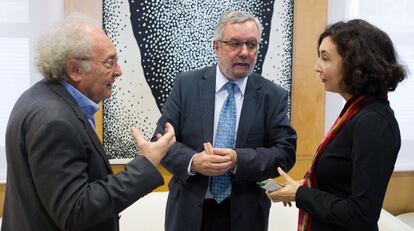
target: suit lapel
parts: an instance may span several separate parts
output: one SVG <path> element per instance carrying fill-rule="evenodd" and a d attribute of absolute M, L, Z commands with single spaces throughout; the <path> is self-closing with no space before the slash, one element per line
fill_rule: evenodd
<path fill-rule="evenodd" d="M 107 167 L 109 172 L 112 173 L 112 169 L 107 156 L 103 148 L 102 144 L 97 136 L 96 132 L 92 127 L 90 123 L 85 118 L 82 120 L 86 130 L 87 130 L 88 135 L 90 138 L 96 149 L 102 158 L 105 163 Z"/>
<path fill-rule="evenodd" d="M 201 117 L 203 133 L 204 137 L 203 136 L 204 142 L 211 142 L 213 145 L 214 123 L 214 110 L 215 90 L 216 66 L 208 68 L 201 77 L 199 83 L 198 89 L 200 89 L 200 103 Z"/>
<path fill-rule="evenodd" d="M 248 81 L 246 85 L 245 95 L 244 97 L 242 109 L 239 122 L 237 135 L 236 140 L 236 147 L 242 147 L 246 141 L 252 125 L 256 115 L 257 108 L 259 105 L 257 101 L 260 95 L 260 87 L 257 82 L 256 78 L 258 78 L 253 74 L 249 76 Z"/>
<path fill-rule="evenodd" d="M 98 151 L 108 169 L 108 171 L 112 173 L 112 169 L 102 145 L 95 131 L 90 124 L 76 102 L 70 94 L 61 84 L 51 83 L 45 82 L 48 87 L 54 92 L 61 97 L 62 97 L 65 102 L 70 106 L 77 116 L 80 121 L 82 122 L 85 129 L 96 150 Z"/>

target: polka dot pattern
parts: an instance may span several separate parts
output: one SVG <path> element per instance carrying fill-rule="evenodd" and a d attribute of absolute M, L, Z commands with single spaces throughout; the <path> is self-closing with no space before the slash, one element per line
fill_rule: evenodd
<path fill-rule="evenodd" d="M 151 137 L 162 106 L 171 90 L 177 73 L 193 70 L 216 64 L 216 59 L 212 46 L 212 40 L 214 27 L 222 13 L 227 10 L 241 10 L 250 12 L 260 19 L 264 28 L 255 72 L 260 73 L 290 91 L 291 75 L 292 29 L 293 25 L 293 1 L 283 0 L 279 1 L 269 0 L 186 0 L 178 1 L 156 0 L 103 0 L 103 27 L 117 48 L 120 57 L 119 62 L 125 74 L 115 82 L 112 98 L 104 101 L 104 146 L 110 158 L 118 159 L 131 158 L 136 154 L 136 146 L 129 134 L 129 127 L 134 126 L 140 128 L 147 138 Z M 140 56 L 131 58 L 129 54 L 133 49 L 137 49 Z M 150 92 L 152 99 L 148 100 L 143 94 L 145 90 Z M 157 114 L 149 105 L 154 102 L 158 110 Z M 137 84 L 137 79 L 144 80 Z M 134 39 L 125 39 L 132 36 Z"/>

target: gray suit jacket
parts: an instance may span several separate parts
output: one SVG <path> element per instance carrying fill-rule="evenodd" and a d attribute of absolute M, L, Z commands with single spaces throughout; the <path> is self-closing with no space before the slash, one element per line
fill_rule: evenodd
<path fill-rule="evenodd" d="M 267 230 L 268 218 L 270 203 L 263 190 L 256 186 L 256 182 L 275 176 L 278 165 L 287 171 L 295 164 L 296 135 L 287 116 L 287 92 L 270 81 L 257 74 L 251 74 L 248 79 L 238 129 L 235 148 L 238 156 L 237 163 L 237 173 L 232 176 L 232 185 L 231 204 L 232 230 L 242 231 L 247 230 Z M 204 142 L 213 142 L 215 86 L 216 67 L 208 67 L 203 69 L 178 75 L 173 89 L 163 108 L 163 113 L 158 122 L 156 133 L 161 132 L 166 121 L 171 122 L 176 132 L 177 143 L 173 145 L 168 154 L 162 163 L 173 175 L 169 185 L 169 195 L 167 204 L 165 225 L 167 231 L 200 230 L 202 215 L 203 202 L 208 184 L 208 176 L 197 174 L 191 177 L 187 173 L 187 167 L 194 153 L 202 151 Z"/>
<path fill-rule="evenodd" d="M 118 213 L 141 197 L 150 192 L 156 187 L 163 184 L 163 179 L 157 170 L 146 158 L 139 156 L 126 165 L 125 171 L 115 175 L 112 174 L 112 170 L 98 137 L 73 98 L 59 83 L 48 83 L 41 80 L 24 93 L 16 103 L 10 117 L 6 134 L 6 149 L 8 168 L 4 213 L 2 230 L 22 231 L 33 230 L 45 231 L 52 230 L 85 230 L 108 231 L 119 230 L 118 219 Z"/>

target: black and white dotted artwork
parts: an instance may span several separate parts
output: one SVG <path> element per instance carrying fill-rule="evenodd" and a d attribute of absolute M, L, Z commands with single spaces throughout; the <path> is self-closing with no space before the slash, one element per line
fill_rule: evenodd
<path fill-rule="evenodd" d="M 163 105 L 171 90 L 177 73 L 199 69 L 203 67 L 215 65 L 217 61 L 213 49 L 213 30 L 223 12 L 230 10 L 240 10 L 250 12 L 260 20 L 263 26 L 262 39 L 256 66 L 254 71 L 275 82 L 290 92 L 291 88 L 291 78 L 293 31 L 293 0 L 182 0 L 178 1 L 162 0 L 103 0 L 103 28 L 112 40 L 118 51 L 120 65 L 123 73 L 114 84 L 112 97 L 103 103 L 103 122 L 104 132 L 103 140 L 105 149 L 112 163 L 124 163 L 135 156 L 137 152 L 136 146 L 130 134 L 131 126 L 137 127 L 148 139 L 152 136 Z"/>

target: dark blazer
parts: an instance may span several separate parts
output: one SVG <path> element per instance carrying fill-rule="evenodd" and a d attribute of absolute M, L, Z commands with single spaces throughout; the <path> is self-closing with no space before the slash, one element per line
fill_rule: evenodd
<path fill-rule="evenodd" d="M 8 123 L 6 135 L 6 150 L 8 167 L 6 192 L 2 230 L 18 231 L 37 230 L 41 231 L 68 230 L 85 230 L 108 231 L 119 230 L 118 219 L 118 213 L 141 197 L 150 192 L 156 187 L 163 184 L 163 178 L 157 170 L 146 158 L 139 156 L 126 165 L 125 171 L 115 175 L 112 174 L 111 168 L 102 146 L 95 132 L 71 95 L 58 83 L 47 83 L 41 80 L 24 93 L 15 104 Z"/>
<path fill-rule="evenodd" d="M 287 92 L 270 81 L 257 74 L 251 74 L 248 79 L 237 133 L 235 149 L 237 153 L 237 172 L 232 177 L 231 210 L 232 223 L 232 230 L 242 231 L 267 230 L 270 202 L 263 190 L 257 186 L 255 182 L 276 176 L 276 168 L 280 166 L 287 171 L 295 164 L 296 135 L 287 116 Z M 203 69 L 178 75 L 173 89 L 163 108 L 163 114 L 158 122 L 156 132 L 161 132 L 166 121 L 171 122 L 176 132 L 177 143 L 173 145 L 168 154 L 161 164 L 174 175 L 169 184 L 169 194 L 167 203 L 165 227 L 167 231 L 200 230 L 202 215 L 203 202 L 208 185 L 208 176 L 197 174 L 191 177 L 187 173 L 187 168 L 193 155 L 203 150 L 203 142 L 213 142 L 213 131 L 216 67 L 208 67 Z"/>
<path fill-rule="evenodd" d="M 334 138 L 321 155 L 316 166 L 317 187 L 312 189 L 300 187 L 296 195 L 296 207 L 308 212 L 313 215 L 311 227 L 313 231 L 334 230 L 341 231 L 345 230 L 354 231 L 374 231 L 378 230 L 377 224 L 380 214 L 385 193 L 401 144 L 399 128 L 393 112 L 386 100 L 375 100 L 363 106 L 357 113 Z"/>

